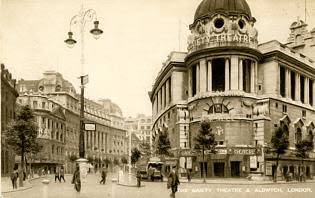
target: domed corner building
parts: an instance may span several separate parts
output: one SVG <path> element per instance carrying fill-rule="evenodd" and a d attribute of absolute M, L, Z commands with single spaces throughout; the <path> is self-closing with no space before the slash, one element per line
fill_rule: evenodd
<path fill-rule="evenodd" d="M 157 145 L 159 134 L 163 131 L 167 131 L 172 147 L 171 151 L 178 160 L 179 171 L 185 173 L 184 169 L 191 169 L 193 177 L 201 177 L 204 173 L 208 177 L 236 177 L 271 178 L 275 172 L 276 156 L 267 152 L 273 134 L 278 127 L 282 127 L 289 132 L 289 148 L 285 154 L 280 157 L 278 175 L 280 179 L 284 179 L 284 175 L 289 175 L 295 179 L 303 169 L 307 178 L 312 178 L 315 173 L 315 155 L 314 150 L 309 153 L 309 157 L 304 160 L 302 169 L 301 160 L 295 156 L 296 151 L 295 144 L 301 140 L 308 139 L 314 142 L 315 112 L 315 66 L 314 62 L 315 56 L 315 29 L 309 32 L 306 24 L 302 21 L 294 22 L 290 28 L 291 32 L 287 43 L 283 44 L 275 40 L 264 43 L 258 45 L 258 33 L 254 26 L 256 20 L 252 15 L 250 8 L 245 0 L 203 0 L 198 7 L 195 14 L 193 23 L 189 26 L 191 33 L 188 38 L 188 52 L 171 52 L 157 76 L 149 95 L 152 103 L 153 119 L 152 140 Z M 216 154 L 206 153 L 203 172 L 202 155 L 195 151 L 195 144 L 194 137 L 198 134 L 201 120 L 209 119 L 217 142 Z"/>

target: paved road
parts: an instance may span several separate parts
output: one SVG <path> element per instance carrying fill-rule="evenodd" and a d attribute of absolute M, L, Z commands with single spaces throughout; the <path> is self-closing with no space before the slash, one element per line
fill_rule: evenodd
<path fill-rule="evenodd" d="M 264 198 L 282 197 L 291 198 L 302 198 L 315 197 L 315 183 L 284 184 L 264 185 L 251 185 L 219 184 L 194 184 L 182 183 L 179 187 L 179 191 L 176 195 L 177 198 L 214 198 L 218 197 L 223 198 L 233 197 Z M 99 175 L 88 175 L 88 181 L 84 186 L 81 193 L 77 193 L 70 182 L 71 176 L 66 177 L 66 183 L 54 183 L 53 178 L 50 178 L 51 182 L 47 190 L 47 198 L 53 198 L 57 197 L 64 198 L 105 198 L 103 197 L 113 198 L 168 198 L 170 193 L 166 186 L 166 182 L 142 182 L 145 186 L 140 188 L 120 186 L 112 183 L 108 181 L 106 185 L 102 185 L 98 184 L 99 179 Z M 4 198 L 46 198 L 43 185 L 39 179 L 35 181 L 33 181 L 34 187 L 28 190 L 4 194 Z"/>

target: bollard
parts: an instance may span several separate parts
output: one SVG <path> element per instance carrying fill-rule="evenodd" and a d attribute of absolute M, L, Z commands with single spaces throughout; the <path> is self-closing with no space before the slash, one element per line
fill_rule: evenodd
<path fill-rule="evenodd" d="M 48 186 L 50 182 L 46 177 L 43 181 L 42 179 L 43 187 L 43 198 L 48 198 Z"/>

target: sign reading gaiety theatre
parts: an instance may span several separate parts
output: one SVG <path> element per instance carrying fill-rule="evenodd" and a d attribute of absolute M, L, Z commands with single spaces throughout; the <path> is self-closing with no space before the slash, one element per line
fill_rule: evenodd
<path fill-rule="evenodd" d="M 251 36 L 250 34 L 243 34 L 236 32 L 238 33 L 219 33 L 221 34 L 213 33 L 207 33 L 200 35 L 190 35 L 188 39 L 188 51 L 194 51 L 200 49 L 213 47 L 232 46 L 244 46 L 254 48 L 258 47 L 257 46 L 257 36 L 255 35 Z"/>

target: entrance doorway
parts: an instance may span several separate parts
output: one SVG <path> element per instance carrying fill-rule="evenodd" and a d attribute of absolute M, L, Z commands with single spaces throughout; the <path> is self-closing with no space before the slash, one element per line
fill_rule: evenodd
<path fill-rule="evenodd" d="M 214 163 L 214 175 L 217 177 L 224 177 L 224 169 L 225 163 L 221 162 L 218 162 Z"/>
<path fill-rule="evenodd" d="M 231 164 L 231 177 L 240 177 L 240 162 L 238 161 L 232 161 Z"/>
<path fill-rule="evenodd" d="M 203 177 L 205 173 L 206 178 L 208 174 L 208 167 L 207 162 L 202 163 L 204 162 L 200 162 L 201 177 Z M 203 167 L 204 164 L 205 167 Z"/>

